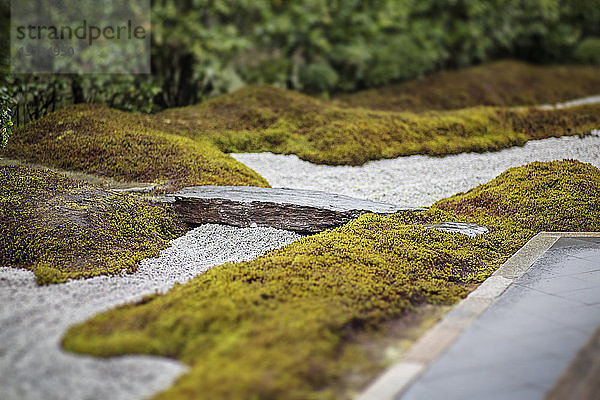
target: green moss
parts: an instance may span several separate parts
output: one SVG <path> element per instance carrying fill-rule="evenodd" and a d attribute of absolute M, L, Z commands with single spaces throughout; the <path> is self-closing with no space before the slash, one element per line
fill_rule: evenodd
<path fill-rule="evenodd" d="M 529 140 L 564 135 L 583 134 L 600 127 L 600 105 L 592 105 L 556 110 L 490 108 L 478 107 L 452 111 L 422 113 L 374 111 L 358 108 L 341 108 L 324 101 L 294 92 L 266 86 L 254 86 L 190 107 L 165 111 L 159 115 L 182 133 L 196 139 L 200 138 L 214 143 L 224 152 L 271 152 L 297 155 L 302 159 L 321 164 L 344 165 L 359 165 L 371 160 L 418 154 L 426 154 L 440 156 L 470 151 L 482 152 L 499 150 L 511 146 L 522 145 Z"/>
<path fill-rule="evenodd" d="M 123 271 L 134 272 L 141 259 L 157 255 L 159 251 L 167 246 L 169 240 L 183 233 L 184 227 L 166 206 L 147 203 L 129 195 L 119 195 L 98 189 L 54 172 L 17 166 L 0 166 L 0 175 L 0 265 L 27 268 L 34 272 L 39 284 L 59 283 L 71 278 L 83 278 L 106 274 L 115 274 Z"/>
<path fill-rule="evenodd" d="M 515 104 L 550 103 L 584 95 L 600 93 L 600 70 L 596 67 L 536 67 L 514 62 L 499 62 L 462 71 L 441 73 L 424 80 L 355 95 L 365 101 L 328 101 L 269 86 L 249 86 L 231 94 L 212 99 L 195 106 L 167 110 L 156 115 L 129 114 L 99 106 L 79 105 L 62 110 L 17 130 L 3 155 L 66 170 L 78 171 L 124 181 L 155 182 L 165 190 L 174 190 L 183 186 L 212 184 L 269 186 L 265 179 L 222 152 L 269 152 L 298 155 L 302 159 L 320 164 L 343 165 L 359 165 L 371 160 L 418 154 L 440 156 L 472 151 L 478 152 L 493 151 L 523 144 L 529 140 L 564 135 L 585 134 L 600 127 L 600 104 L 545 111 L 534 108 L 512 109 L 503 106 Z M 396 89 L 405 103 L 393 100 Z M 445 111 L 423 111 L 458 107 L 463 109 Z"/>
<path fill-rule="evenodd" d="M 122 181 L 151 182 L 156 183 L 165 190 L 175 190 L 184 186 L 203 185 L 245 185 L 268 186 L 267 182 L 256 173 L 217 149 L 214 145 L 204 140 L 192 140 L 177 134 L 167 123 L 162 123 L 149 115 L 130 114 L 97 105 L 76 105 L 59 111 L 27 125 L 15 132 L 3 155 L 60 169 L 83 172 Z"/>
<path fill-rule="evenodd" d="M 140 353 L 160 355 L 176 358 L 190 365 L 192 370 L 156 398 L 173 399 L 205 398 L 260 399 L 295 398 L 339 398 L 336 383 L 352 371 L 372 372 L 377 368 L 351 340 L 358 331 L 375 335 L 382 323 L 406 314 L 423 304 L 448 304 L 456 302 L 481 282 L 536 233 L 543 230 L 600 230 L 600 171 L 592 166 L 574 161 L 531 164 L 507 171 L 489 183 L 437 203 L 426 212 L 385 216 L 365 215 L 339 228 L 308 237 L 252 261 L 215 267 L 186 284 L 176 286 L 165 296 L 150 296 L 141 302 L 101 314 L 71 329 L 64 338 L 65 349 L 101 356 Z M 457 221 L 475 222 L 490 227 L 489 233 L 474 238 L 422 228 L 422 222 Z"/>
<path fill-rule="evenodd" d="M 338 96 L 337 101 L 340 105 L 390 111 L 410 111 L 449 110 L 485 105 L 502 107 L 543 104 L 551 104 L 587 96 L 600 94 L 600 68 L 580 66 L 537 66 L 516 61 L 498 61 L 462 70 L 441 72 L 416 80 L 394 85 Z"/>

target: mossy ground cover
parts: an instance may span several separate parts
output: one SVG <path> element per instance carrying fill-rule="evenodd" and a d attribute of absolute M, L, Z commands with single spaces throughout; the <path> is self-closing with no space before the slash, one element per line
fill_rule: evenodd
<path fill-rule="evenodd" d="M 154 183 L 165 192 L 192 185 L 240 185 L 269 186 L 263 178 L 226 154 L 230 152 L 269 152 L 298 155 L 302 159 L 320 164 L 341 165 L 360 165 L 371 160 L 418 154 L 441 156 L 471 151 L 484 152 L 522 145 L 529 140 L 565 135 L 584 134 L 600 127 L 600 104 L 545 111 L 534 108 L 514 109 L 505 106 L 538 103 L 550 103 L 600 92 L 600 69 L 596 67 L 536 67 L 512 61 L 505 61 L 456 72 L 446 72 L 399 86 L 352 95 L 362 101 L 325 100 L 270 86 L 252 86 L 193 106 L 167 110 L 156 115 L 129 114 L 97 105 L 76 105 L 52 114 L 18 129 L 0 155 L 65 170 L 82 172 L 120 181 Z"/>
<path fill-rule="evenodd" d="M 58 283 L 68 279 L 113 274 L 123 271 L 134 272 L 141 259 L 157 255 L 160 250 L 167 247 L 169 240 L 184 233 L 185 227 L 166 206 L 147 203 L 132 196 L 107 192 L 52 171 L 15 166 L 0 166 L 0 265 L 29 269 L 34 272 L 39 284 Z"/>
<path fill-rule="evenodd" d="M 267 182 L 256 173 L 222 152 L 205 140 L 192 140 L 170 130 L 169 126 L 149 115 L 131 114 L 98 105 L 76 105 L 58 111 L 17 130 L 11 138 L 7 147 L 0 154 L 8 157 L 70 171 L 79 171 L 124 182 L 132 181 L 154 183 L 165 191 L 178 189 L 185 186 L 202 185 L 239 185 L 268 186 Z"/>
<path fill-rule="evenodd" d="M 456 71 L 444 71 L 419 79 L 395 85 L 390 85 L 377 89 L 372 89 L 338 96 L 335 101 L 340 105 L 390 111 L 412 111 L 447 110 L 481 106 L 507 107 L 542 104 L 552 104 L 578 98 L 600 94 L 600 66 L 538 66 L 516 61 L 504 60 Z"/>
<path fill-rule="evenodd" d="M 157 115 L 181 133 L 195 139 L 209 140 L 225 152 L 269 152 L 298 155 L 302 159 L 319 164 L 342 165 L 360 165 L 370 160 L 420 154 L 439 156 L 472 151 L 478 152 L 493 151 L 524 144 L 529 140 L 565 135 L 584 134 L 600 127 L 600 104 L 553 110 L 542 110 L 535 108 L 514 109 L 493 107 L 476 107 L 450 111 L 430 111 L 422 113 L 381 111 L 334 106 L 331 102 L 314 98 L 298 93 L 267 86 L 253 86 L 189 107 L 169 110 Z"/>
<path fill-rule="evenodd" d="M 377 336 L 383 323 L 410 313 L 424 304 L 451 304 L 464 297 L 539 231 L 600 231 L 600 171 L 593 166 L 574 161 L 531 164 L 510 169 L 489 183 L 438 202 L 426 212 L 396 214 L 388 216 L 365 215 L 341 227 L 308 237 L 252 261 L 215 267 L 184 285 L 176 285 L 167 295 L 147 297 L 137 304 L 127 305 L 99 315 L 69 331 L 63 341 L 65 349 L 101 356 L 112 356 L 132 353 L 153 354 L 176 358 L 190 365 L 192 370 L 156 398 L 167 399 L 273 399 L 346 398 L 349 393 L 337 390 L 337 384 L 352 372 L 373 373 L 379 366 L 369 363 L 364 351 L 352 341 L 360 333 Z M 490 232 L 475 238 L 423 228 L 422 224 L 437 221 L 474 222 L 488 227 Z"/>

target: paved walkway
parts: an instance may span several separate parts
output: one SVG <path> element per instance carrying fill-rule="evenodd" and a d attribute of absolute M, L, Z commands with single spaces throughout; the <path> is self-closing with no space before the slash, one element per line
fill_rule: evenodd
<path fill-rule="evenodd" d="M 460 337 L 399 399 L 407 400 L 440 398 L 451 399 L 542 399 L 600 323 L 600 238 L 570 238 L 562 237 L 522 276 L 515 281 Z"/>
<path fill-rule="evenodd" d="M 359 400 L 475 399 L 543 399 L 589 339 L 600 324 L 600 233 L 540 233 L 522 248 L 481 285 L 416 342 L 397 364 L 393 365 L 359 396 Z"/>

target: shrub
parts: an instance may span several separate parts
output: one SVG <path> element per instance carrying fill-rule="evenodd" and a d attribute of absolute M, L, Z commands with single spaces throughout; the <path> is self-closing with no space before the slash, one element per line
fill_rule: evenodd
<path fill-rule="evenodd" d="M 574 53 L 574 57 L 577 61 L 585 64 L 589 64 L 600 65 L 600 38 L 588 38 L 579 43 Z"/>

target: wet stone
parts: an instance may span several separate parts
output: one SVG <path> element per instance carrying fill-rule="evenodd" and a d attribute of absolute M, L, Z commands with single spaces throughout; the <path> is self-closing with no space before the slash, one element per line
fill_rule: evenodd
<path fill-rule="evenodd" d="M 164 200 L 172 203 L 175 210 L 186 222 L 196 224 L 215 223 L 243 227 L 253 226 L 278 228 L 303 233 L 314 233 L 339 226 L 366 213 L 385 215 L 401 212 L 418 212 L 426 209 L 417 207 L 402 207 L 387 203 L 382 203 L 319 191 L 295 189 L 228 186 L 198 186 L 185 188 L 174 194 L 166 197 Z"/>

